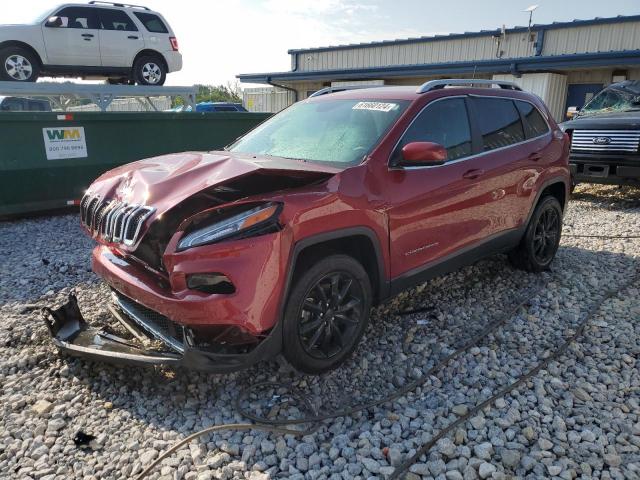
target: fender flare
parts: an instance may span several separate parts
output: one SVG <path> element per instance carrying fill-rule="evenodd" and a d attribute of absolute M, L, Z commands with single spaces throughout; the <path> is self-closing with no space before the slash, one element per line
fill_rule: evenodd
<path fill-rule="evenodd" d="M 558 183 L 562 184 L 565 190 L 565 198 L 564 205 L 562 205 L 563 213 L 565 212 L 569 199 L 570 194 L 569 187 L 567 180 L 564 176 L 555 176 L 546 180 L 542 183 L 538 189 L 534 202 L 533 202 L 524 224 L 525 231 L 533 214 L 539 202 L 543 192 L 550 186 Z"/>
<path fill-rule="evenodd" d="M 284 314 L 285 306 L 289 293 L 291 283 L 296 266 L 301 253 L 307 248 L 330 241 L 357 236 L 365 236 L 372 244 L 376 260 L 376 267 L 378 279 L 378 303 L 389 296 L 389 292 L 390 284 L 387 277 L 382 247 L 379 239 L 374 230 L 366 226 L 354 226 L 311 235 L 295 242 L 290 254 L 286 282 L 283 293 L 280 311 L 280 318 Z"/>
<path fill-rule="evenodd" d="M 4 48 L 13 46 L 23 48 L 29 50 L 33 54 L 34 54 L 39 64 L 39 67 L 42 68 L 44 64 L 43 59 L 39 52 L 32 46 L 25 42 L 17 40 L 8 40 L 0 42 L 0 50 L 4 49 Z"/>

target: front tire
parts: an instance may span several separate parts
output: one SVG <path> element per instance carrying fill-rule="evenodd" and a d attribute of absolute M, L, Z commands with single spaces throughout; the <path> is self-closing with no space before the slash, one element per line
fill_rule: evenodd
<path fill-rule="evenodd" d="M 0 50 L 0 80 L 20 82 L 35 82 L 38 78 L 40 71 L 39 61 L 33 53 L 26 49 L 21 47 L 8 47 Z"/>
<path fill-rule="evenodd" d="M 335 368 L 346 360 L 358 344 L 368 323 L 372 301 L 372 290 L 369 278 L 365 270 L 359 262 L 347 255 L 331 255 L 319 261 L 295 278 L 285 311 L 283 330 L 284 356 L 297 370 L 311 374 L 319 374 Z"/>
<path fill-rule="evenodd" d="M 518 247 L 509 252 L 509 259 L 515 267 L 530 272 L 538 273 L 548 269 L 556 254 L 560 242 L 562 227 L 562 208 L 558 200 L 552 196 L 545 196 L 539 202 L 528 224 L 525 234 Z"/>
<path fill-rule="evenodd" d="M 143 56 L 136 60 L 133 67 L 133 77 L 136 83 L 140 85 L 151 86 L 159 86 L 163 85 L 166 79 L 167 69 L 164 62 L 157 56 Z"/>

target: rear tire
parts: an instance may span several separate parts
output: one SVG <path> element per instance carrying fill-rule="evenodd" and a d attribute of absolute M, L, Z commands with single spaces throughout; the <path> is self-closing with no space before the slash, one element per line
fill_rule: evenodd
<path fill-rule="evenodd" d="M 162 86 L 166 80 L 167 68 L 163 60 L 157 56 L 142 56 L 135 61 L 133 68 L 133 77 L 136 83 L 140 85 L 151 86 Z"/>
<path fill-rule="evenodd" d="M 37 58 L 30 50 L 16 46 L 11 46 L 0 50 L 0 80 L 6 81 L 25 82 L 35 82 L 38 78 L 40 71 L 40 66 Z"/>
<path fill-rule="evenodd" d="M 326 257 L 318 261 L 296 278 L 287 301 L 283 323 L 283 354 L 290 364 L 300 371 L 311 374 L 319 374 L 335 368 L 346 360 L 358 344 L 368 323 L 372 301 L 372 289 L 368 275 L 360 263 L 350 256 L 338 254 Z"/>
<path fill-rule="evenodd" d="M 509 253 L 509 259 L 515 267 L 526 271 L 536 273 L 547 270 L 555 257 L 560 242 L 562 227 L 562 209 L 558 200 L 552 196 L 546 196 L 541 199 L 536 207 L 527 227 L 525 234 L 519 245 Z"/>

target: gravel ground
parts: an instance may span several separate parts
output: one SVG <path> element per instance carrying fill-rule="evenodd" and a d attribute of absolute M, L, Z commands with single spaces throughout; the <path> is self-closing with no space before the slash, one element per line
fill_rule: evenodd
<path fill-rule="evenodd" d="M 245 421 L 233 403 L 249 386 L 264 381 L 291 382 L 290 390 L 309 399 L 312 411 L 296 402 L 291 394 L 272 387 L 254 391 L 241 406 L 257 414 L 287 418 L 329 412 L 385 395 L 413 380 L 492 321 L 498 319 L 526 297 L 529 302 L 485 340 L 439 370 L 411 395 L 351 417 L 324 422 L 317 432 L 300 438 L 255 431 L 227 432 L 202 437 L 166 459 L 148 478 L 205 480 L 213 478 L 267 479 L 272 478 L 310 479 L 385 478 L 435 434 L 478 403 L 529 370 L 571 335 L 603 293 L 626 284 L 640 269 L 640 239 L 565 238 L 551 271 L 537 276 L 512 269 L 503 256 L 486 260 L 406 292 L 374 311 L 372 322 L 354 357 L 344 367 L 320 377 L 302 377 L 278 360 L 226 377 L 160 369 L 123 369 L 59 356 L 50 343 L 37 309 L 41 305 L 63 302 L 72 287 L 77 291 L 84 314 L 91 322 L 107 319 L 105 289 L 88 268 L 92 242 L 80 233 L 75 215 L 1 223 L 0 228 L 0 300 L 5 318 L 0 326 L 0 478 L 68 479 L 132 478 L 176 441 L 203 427 Z M 579 342 L 545 370 L 455 430 L 412 467 L 408 478 L 464 479 L 489 478 L 640 478 L 640 313 L 639 286 L 637 282 L 603 303 Z M 565 219 L 565 234 L 640 235 L 640 190 L 579 185 Z M 76 446 L 74 436 L 80 431 L 96 437 L 86 446 Z"/>

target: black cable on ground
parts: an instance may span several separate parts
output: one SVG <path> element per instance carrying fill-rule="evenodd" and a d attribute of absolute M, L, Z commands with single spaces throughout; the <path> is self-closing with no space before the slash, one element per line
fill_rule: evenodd
<path fill-rule="evenodd" d="M 460 417 L 435 435 L 426 443 L 412 456 L 395 469 L 389 480 L 397 479 L 419 460 L 421 456 L 426 455 L 437 442 L 477 413 L 484 408 L 492 404 L 535 376 L 541 370 L 548 366 L 552 361 L 556 360 L 566 352 L 572 343 L 574 343 L 583 333 L 591 318 L 597 313 L 604 302 L 617 295 L 622 291 L 628 288 L 640 279 L 640 274 L 636 274 L 631 280 L 618 289 L 613 289 L 608 292 L 589 309 L 588 313 L 578 326 L 574 334 L 568 338 L 552 353 L 525 374 L 519 377 L 516 381 L 500 390 L 495 394 L 468 410 L 466 414 Z"/>
<path fill-rule="evenodd" d="M 226 424 L 209 427 L 193 434 L 187 437 L 174 445 L 155 460 L 135 478 L 140 480 L 147 476 L 161 461 L 184 445 L 197 438 L 207 434 L 225 430 L 234 430 L 238 431 L 247 430 L 257 430 L 286 435 L 302 436 L 314 433 L 315 429 L 307 431 L 292 429 L 280 428 L 271 426 L 248 423 L 238 423 L 234 424 Z"/>
<path fill-rule="evenodd" d="M 594 235 L 572 234 L 567 234 L 563 233 L 561 237 L 580 238 L 592 238 L 615 239 L 640 239 L 640 235 Z"/>
<path fill-rule="evenodd" d="M 453 352 L 447 355 L 440 361 L 429 369 L 420 377 L 397 390 L 385 397 L 327 414 L 297 419 L 289 419 L 273 420 L 255 415 L 243 408 L 240 404 L 253 391 L 263 387 L 279 388 L 291 386 L 290 385 L 278 382 L 263 382 L 252 385 L 238 396 L 235 403 L 236 410 L 243 416 L 261 424 L 283 426 L 310 423 L 314 423 L 337 418 L 351 416 L 362 411 L 377 407 L 394 401 L 408 394 L 426 383 L 433 374 L 451 361 L 477 344 L 504 324 L 518 312 L 535 294 L 518 302 L 517 305 L 499 318 L 491 322 L 478 333 Z M 542 291 L 542 286 L 537 291 Z"/>
<path fill-rule="evenodd" d="M 257 430 L 286 435 L 302 436 L 312 434 L 318 430 L 322 421 L 347 416 L 391 402 L 409 393 L 428 381 L 431 375 L 448 363 L 477 344 L 502 325 L 509 319 L 535 295 L 531 295 L 521 302 L 507 314 L 490 323 L 471 339 L 428 370 L 424 375 L 386 397 L 325 415 L 318 415 L 296 419 L 268 419 L 252 414 L 239 405 L 252 391 L 265 386 L 273 388 L 289 387 L 291 385 L 277 382 L 263 382 L 253 385 L 236 399 L 236 406 L 238 413 L 258 423 L 228 424 L 209 427 L 187 437 L 163 453 L 135 478 L 140 480 L 147 476 L 159 463 L 182 446 L 199 437 L 214 432 L 226 430 Z M 568 338 L 550 355 L 514 382 L 472 408 L 465 414 L 437 433 L 412 456 L 396 468 L 390 479 L 397 479 L 424 455 L 442 438 L 484 408 L 512 391 L 535 376 L 540 371 L 567 351 L 570 345 L 582 335 L 590 319 L 597 313 L 604 302 L 613 297 L 633 284 L 640 278 L 640 274 L 636 274 L 634 278 L 619 288 L 608 292 L 590 308 L 587 314 L 577 327 L 575 333 Z M 309 423 L 315 425 L 307 430 L 281 428 L 287 425 L 299 425 Z M 310 403 L 306 398 L 294 395 L 303 400 L 310 409 Z"/>
<path fill-rule="evenodd" d="M 491 322 L 476 335 L 431 368 L 419 378 L 403 387 L 387 397 L 329 414 L 293 419 L 272 420 L 257 416 L 247 411 L 240 406 L 240 402 L 256 389 L 267 386 L 274 388 L 290 387 L 290 384 L 278 382 L 262 382 L 251 386 L 236 399 L 235 406 L 239 413 L 257 423 L 245 423 L 227 424 L 214 426 L 198 431 L 182 440 L 163 453 L 135 478 L 138 480 L 142 480 L 163 460 L 184 445 L 197 438 L 210 433 L 227 430 L 258 430 L 285 435 L 305 436 L 313 433 L 319 429 L 321 421 L 342 417 L 350 416 L 356 413 L 391 402 L 406 395 L 425 383 L 431 375 L 455 358 L 474 346 L 513 317 L 517 312 L 521 308 L 543 289 L 541 285 L 535 293 L 518 302 L 516 306 L 498 319 Z M 307 430 L 286 429 L 281 427 L 288 425 L 299 425 L 309 423 L 314 425 Z M 312 408 L 307 398 L 292 394 L 302 400 L 308 408 Z"/>

